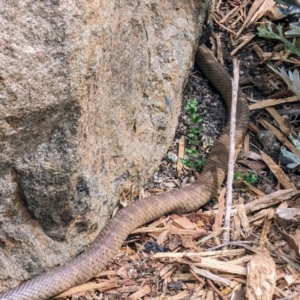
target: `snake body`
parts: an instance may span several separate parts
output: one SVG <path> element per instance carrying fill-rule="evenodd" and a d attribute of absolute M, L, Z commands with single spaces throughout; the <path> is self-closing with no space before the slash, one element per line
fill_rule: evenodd
<path fill-rule="evenodd" d="M 116 254 L 129 234 L 139 226 L 172 212 L 189 212 L 198 209 L 214 196 L 224 179 L 226 172 L 228 162 L 229 150 L 229 124 L 227 124 L 219 138 L 215 143 L 210 153 L 200 177 L 195 183 L 183 189 L 148 197 L 137 201 L 119 211 L 107 224 L 102 230 L 91 246 L 83 253 L 65 265 L 61 266 L 28 281 L 6 292 L 0 294 L 0 300 L 39 300 L 48 299 L 75 285 L 85 282 L 98 274 L 109 262 Z M 231 104 L 231 80 L 230 76 L 222 66 L 217 62 L 212 54 L 204 45 L 198 47 L 195 60 L 200 69 L 216 88 L 224 99 L 230 111 Z M 239 100 L 237 105 L 236 146 L 241 142 L 247 129 L 249 120 L 249 112 L 247 103 L 243 93 L 239 91 Z"/>

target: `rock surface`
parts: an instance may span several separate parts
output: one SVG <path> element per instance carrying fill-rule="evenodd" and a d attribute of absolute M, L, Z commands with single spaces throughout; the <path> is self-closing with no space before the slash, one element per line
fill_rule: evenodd
<path fill-rule="evenodd" d="M 155 0 L 140 1 L 110 0 L 94 1 L 82 0 L 15 1 L 4 1 L 0 8 L 1 37 L 0 50 L 0 142 L 0 290 L 13 286 L 56 265 L 63 263 L 83 250 L 97 235 L 114 209 L 122 192 L 132 186 L 141 187 L 154 172 L 173 137 L 181 105 L 182 92 L 190 68 L 193 62 L 193 56 L 210 1 L 186 0 L 165 1 Z"/>

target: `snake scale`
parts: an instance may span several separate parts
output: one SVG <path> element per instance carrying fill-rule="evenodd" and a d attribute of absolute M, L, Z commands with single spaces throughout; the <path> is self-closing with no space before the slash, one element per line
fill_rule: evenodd
<path fill-rule="evenodd" d="M 30 280 L 6 292 L 0 294 L 0 300 L 39 300 L 48 299 L 71 287 L 87 281 L 98 274 L 116 254 L 129 234 L 139 226 L 172 212 L 189 212 L 198 209 L 214 196 L 224 179 L 228 163 L 229 149 L 229 124 L 227 124 L 211 151 L 199 179 L 194 183 L 186 188 L 148 197 L 137 201 L 119 211 L 107 224 L 102 230 L 91 246 L 83 253 L 68 263 Z M 195 60 L 200 69 L 219 92 L 225 101 L 229 111 L 231 106 L 231 79 L 229 74 L 216 60 L 208 49 L 203 45 L 198 47 Z M 249 123 L 249 111 L 245 96 L 239 91 L 237 108 L 236 145 L 242 142 Z"/>

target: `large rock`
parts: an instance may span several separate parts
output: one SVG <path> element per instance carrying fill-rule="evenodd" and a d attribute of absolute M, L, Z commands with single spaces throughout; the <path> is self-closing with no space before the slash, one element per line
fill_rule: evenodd
<path fill-rule="evenodd" d="M 172 1 L 151 0 L 141 1 L 110 0 L 94 1 L 86 0 L 72 1 L 4 1 L 0 7 L 0 137 L 0 248 L 0 291 L 72 258 L 95 238 L 116 206 L 120 194 L 131 186 L 142 187 L 154 172 L 173 137 L 181 104 L 182 91 L 189 71 L 200 32 L 209 5 L 198 0 Z"/>

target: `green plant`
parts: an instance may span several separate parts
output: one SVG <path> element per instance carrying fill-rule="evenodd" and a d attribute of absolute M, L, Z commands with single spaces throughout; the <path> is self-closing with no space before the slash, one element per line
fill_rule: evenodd
<path fill-rule="evenodd" d="M 250 172 L 246 175 L 245 175 L 240 172 L 236 172 L 234 175 L 234 180 L 241 179 L 249 183 L 249 184 L 253 184 L 257 182 L 258 180 L 258 176 L 251 172 Z"/>
<path fill-rule="evenodd" d="M 193 159 L 187 158 L 189 159 L 181 159 L 181 161 L 186 167 L 190 168 L 194 168 L 198 171 L 201 171 L 203 167 L 206 160 L 204 157 L 203 158 L 195 160 Z"/>
<path fill-rule="evenodd" d="M 278 33 L 274 33 L 271 23 L 265 24 L 258 27 L 258 35 L 265 38 L 278 40 L 282 42 L 286 45 L 286 49 L 292 53 L 300 57 L 300 25 L 299 18 L 300 8 L 298 0 L 274 0 L 277 4 L 277 8 L 279 13 L 283 15 L 294 15 L 298 18 L 298 22 L 289 23 L 289 29 L 283 34 L 282 28 L 281 24 L 276 27 Z M 288 88 L 292 91 L 300 98 L 300 84 L 299 73 L 296 68 L 293 72 L 288 70 L 288 74 L 283 66 L 277 70 L 270 66 L 269 66 L 277 75 L 281 77 L 283 81 L 287 84 Z M 295 37 L 295 44 L 291 43 L 286 37 Z"/>
<path fill-rule="evenodd" d="M 278 30 L 278 34 L 273 31 L 271 23 L 266 24 L 263 24 L 258 27 L 258 35 L 265 38 L 278 40 L 282 42 L 286 45 L 286 50 L 288 50 L 293 53 L 299 56 L 300 56 L 300 41 L 298 37 L 296 40 L 295 45 L 285 38 L 282 31 L 282 27 L 283 26 L 279 25 L 275 28 Z"/>
<path fill-rule="evenodd" d="M 300 12 L 300 9 L 298 0 L 276 0 L 274 1 L 280 5 L 277 5 L 278 11 L 283 15 L 288 15 L 295 14 Z"/>
<path fill-rule="evenodd" d="M 287 168 L 292 170 L 300 166 L 300 159 L 298 156 L 291 152 L 286 150 L 283 148 L 281 148 L 281 154 L 286 160 L 288 162 L 286 166 Z M 300 134 L 298 134 L 297 139 L 290 135 L 289 138 L 295 146 L 299 152 L 300 150 Z"/>
<path fill-rule="evenodd" d="M 197 113 L 198 109 L 198 103 L 197 99 L 193 99 L 186 104 L 185 108 L 188 112 L 190 121 L 191 122 L 189 132 L 188 130 L 187 137 L 187 143 L 189 147 L 192 147 L 198 144 L 199 140 L 199 135 L 202 131 L 202 128 L 201 123 L 204 119 Z M 188 148 L 187 148 L 186 152 L 193 150 Z"/>
<path fill-rule="evenodd" d="M 274 0 L 277 4 L 278 11 L 283 15 L 289 15 L 293 14 L 298 18 L 298 22 L 290 23 L 289 26 L 289 30 L 285 32 L 285 36 L 284 35 L 282 31 L 282 26 L 278 25 L 276 28 L 279 33 L 275 33 L 272 28 L 271 23 L 261 25 L 258 29 L 258 33 L 260 37 L 278 40 L 282 42 L 286 45 L 286 49 L 300 57 L 300 25 L 299 18 L 300 8 L 298 0 Z M 281 77 L 291 91 L 293 91 L 300 98 L 300 75 L 298 70 L 296 68 L 293 72 L 290 70 L 287 72 L 284 67 L 276 69 L 270 66 L 269 66 L 277 75 Z M 288 169 L 292 170 L 300 166 L 300 158 L 293 153 L 283 148 L 281 150 L 281 157 L 285 159 L 285 164 Z M 300 150 L 300 135 L 298 135 L 297 139 L 291 136 L 289 138 L 293 143 L 296 147 L 299 152 Z M 296 37 L 294 45 L 284 36 L 291 37 Z"/>
<path fill-rule="evenodd" d="M 198 103 L 197 99 L 192 99 L 194 100 L 189 101 L 186 106 L 185 108 L 188 110 L 190 119 L 192 123 L 198 123 L 202 122 L 203 118 L 197 114 L 198 106 L 199 103 Z"/>
<path fill-rule="evenodd" d="M 188 112 L 189 117 L 190 121 L 190 128 L 187 133 L 187 146 L 185 150 L 186 154 L 187 154 L 187 158 L 181 160 L 185 166 L 191 168 L 195 168 L 198 172 L 202 169 L 206 158 L 200 158 L 198 147 L 201 141 L 200 133 L 202 132 L 202 128 L 201 124 L 203 119 L 198 113 L 198 103 L 197 99 L 193 99 L 186 104 L 185 108 Z"/>
<path fill-rule="evenodd" d="M 299 71 L 296 69 L 292 72 L 290 69 L 287 73 L 284 67 L 280 68 L 277 70 L 270 66 L 269 66 L 277 75 L 281 77 L 284 82 L 285 82 L 289 89 L 293 92 L 300 98 L 300 80 Z"/>

